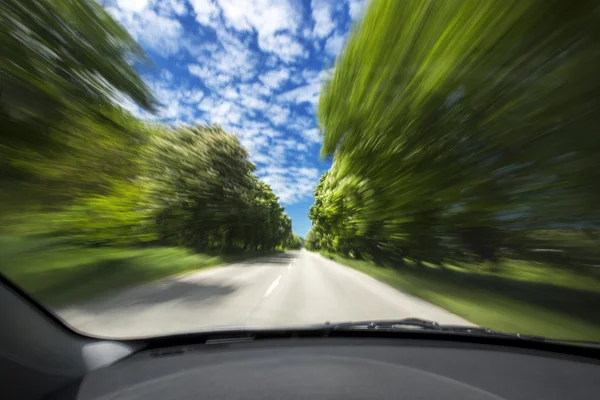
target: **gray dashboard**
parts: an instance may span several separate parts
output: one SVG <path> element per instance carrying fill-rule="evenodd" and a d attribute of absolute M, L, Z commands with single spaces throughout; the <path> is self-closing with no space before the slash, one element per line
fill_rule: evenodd
<path fill-rule="evenodd" d="M 76 399 L 297 399 L 315 398 L 324 399 L 483 399 L 588 399 L 596 397 L 600 391 L 600 365 L 595 361 L 584 358 L 505 348 L 498 346 L 456 344 L 449 347 L 447 343 L 396 339 L 368 339 L 323 338 L 319 339 L 295 339 L 193 346 L 141 352 L 114 365 L 90 372 L 76 385 L 67 389 Z"/>
<path fill-rule="evenodd" d="M 567 350 L 561 345 L 527 343 L 521 341 L 471 337 L 445 339 L 438 334 L 418 333 L 408 339 L 409 333 L 386 333 L 394 338 L 387 338 L 385 332 L 292 331 L 256 332 L 246 338 L 238 333 L 213 334 L 123 342 L 86 337 L 73 332 L 0 275 L 0 397 L 10 399 L 271 399 L 378 399 L 383 398 L 406 399 L 596 399 L 600 390 L 600 356 L 598 348 L 573 347 Z M 531 350 L 536 346 L 545 350 Z"/>

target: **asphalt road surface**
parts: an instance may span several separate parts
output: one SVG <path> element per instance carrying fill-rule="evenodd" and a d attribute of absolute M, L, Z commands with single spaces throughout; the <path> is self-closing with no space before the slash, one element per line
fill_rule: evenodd
<path fill-rule="evenodd" d="M 286 326 L 335 322 L 416 317 L 448 324 L 471 324 L 463 319 L 427 302 L 403 293 L 360 272 L 340 265 L 317 254 L 302 250 L 214 268 L 137 287 L 84 304 L 57 311 L 59 316 L 75 329 L 96 335 L 114 337 L 144 337 L 228 327 L 243 327 Z"/>

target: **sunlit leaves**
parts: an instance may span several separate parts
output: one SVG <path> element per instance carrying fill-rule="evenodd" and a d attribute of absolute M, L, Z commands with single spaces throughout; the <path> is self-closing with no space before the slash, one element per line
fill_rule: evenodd
<path fill-rule="evenodd" d="M 140 46 L 94 0 L 50 0 L 28 1 L 7 0 L 2 2 L 0 16 L 0 43 L 3 53 L 0 65 L 0 182 L 4 190 L 0 192 L 1 217 L 7 220 L 30 219 L 22 233 L 64 236 L 87 244 L 104 245 L 150 243 L 185 245 L 201 250 L 268 250 L 287 245 L 298 246 L 298 239 L 291 233 L 291 223 L 270 187 L 257 179 L 247 152 L 236 137 L 217 127 L 170 127 L 146 124 L 114 104 L 128 98 L 141 108 L 152 111 L 156 102 L 136 69 L 147 59 Z"/>
<path fill-rule="evenodd" d="M 272 248 L 283 244 L 291 233 L 291 222 L 283 211 L 270 187 L 257 179 L 253 172 L 254 166 L 248 159 L 248 154 L 235 136 L 215 127 L 184 127 L 174 130 L 166 130 L 155 136 L 149 151 L 149 178 L 156 182 L 152 196 L 158 210 L 157 219 L 161 236 L 166 240 L 202 249 L 211 248 L 230 250 L 235 247 L 247 249 Z"/>
<path fill-rule="evenodd" d="M 325 136 L 322 154 L 334 157 L 333 168 L 315 191 L 315 205 L 311 211 L 313 237 L 331 249 L 348 253 L 349 247 L 374 253 L 399 248 L 406 255 L 437 260 L 448 243 L 491 260 L 495 249 L 506 245 L 513 231 L 545 228 L 595 226 L 600 222 L 600 214 L 593 204 L 599 199 L 600 142 L 594 133 L 600 117 L 600 77 L 593 70 L 600 60 L 600 9 L 595 2 L 475 1 L 372 0 L 361 24 L 355 27 L 320 98 L 319 120 Z"/>

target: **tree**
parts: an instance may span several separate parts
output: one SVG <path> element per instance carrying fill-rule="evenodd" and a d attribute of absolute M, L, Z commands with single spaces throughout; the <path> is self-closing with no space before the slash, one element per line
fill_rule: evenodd
<path fill-rule="evenodd" d="M 600 108 L 600 79 L 591 66 L 600 61 L 599 8 L 591 1 L 576 2 L 470 1 L 459 2 L 372 0 L 362 22 L 355 27 L 319 100 L 319 121 L 325 136 L 321 154 L 335 158 L 331 169 L 315 192 L 315 208 L 310 214 L 322 247 L 348 254 L 365 252 L 370 256 L 407 257 L 436 262 L 462 253 L 495 263 L 500 248 L 515 245 L 515 233 L 560 227 L 598 226 L 600 214 L 593 204 L 599 198 L 600 143 L 594 135 Z"/>
<path fill-rule="evenodd" d="M 3 50 L 3 61 L 0 65 L 0 167 L 4 179 L 24 180 L 28 175 L 18 165 L 23 154 L 36 153 L 38 157 L 53 156 L 60 152 L 66 151 L 73 136 L 69 123 L 83 119 L 105 119 L 109 123 L 114 123 L 106 112 L 119 98 L 130 98 L 134 103 L 147 110 L 153 110 L 155 101 L 149 89 L 134 69 L 137 62 L 147 60 L 143 51 L 122 26 L 113 20 L 95 0 L 49 0 L 29 1 L 7 0 L 2 3 L 0 43 Z M 77 135 L 84 134 L 91 143 L 96 140 L 93 131 L 75 130 Z"/>
<path fill-rule="evenodd" d="M 0 179 L 4 190 L 0 192 L 1 216 L 3 221 L 19 220 L 27 233 L 61 236 L 86 244 L 107 245 L 162 243 L 187 246 L 202 250 L 237 251 L 270 250 L 298 242 L 291 232 L 291 221 L 269 186 L 259 180 L 253 172 L 255 168 L 238 139 L 217 127 L 170 127 L 148 124 L 114 104 L 127 99 L 146 111 L 153 111 L 156 101 L 137 72 L 139 62 L 148 61 L 139 44 L 93 0 L 52 0 L 26 1 L 6 0 L 2 5 L 0 42 L 4 57 L 0 67 Z"/>
<path fill-rule="evenodd" d="M 288 237 L 285 244 L 285 248 L 294 250 L 298 250 L 302 248 L 304 244 L 302 239 L 292 232 Z"/>
<path fill-rule="evenodd" d="M 291 231 L 291 223 L 269 186 L 259 181 L 253 173 L 255 167 L 248 159 L 248 154 L 235 135 L 230 135 L 219 127 L 200 127 L 180 128 L 173 131 L 166 131 L 155 139 L 150 156 L 151 162 L 150 175 L 155 181 L 153 199 L 157 212 L 161 236 L 170 242 L 191 246 L 200 249 L 220 249 L 231 252 L 234 248 L 253 249 L 273 249 L 284 242 Z"/>
<path fill-rule="evenodd" d="M 305 244 L 308 250 L 315 251 L 319 251 L 320 249 L 320 241 L 319 234 L 312 229 L 307 233 L 307 235 L 305 239 Z"/>

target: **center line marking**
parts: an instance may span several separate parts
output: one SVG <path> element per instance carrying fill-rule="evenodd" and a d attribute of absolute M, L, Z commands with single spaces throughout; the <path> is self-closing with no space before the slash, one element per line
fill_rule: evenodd
<path fill-rule="evenodd" d="M 288 266 L 288 270 L 291 269 L 292 265 L 295 260 L 296 259 L 293 259 Z"/>
<path fill-rule="evenodd" d="M 264 297 L 268 297 L 275 288 L 279 283 L 280 280 L 282 276 L 283 275 L 279 275 L 276 279 L 269 287 L 265 293 Z"/>

